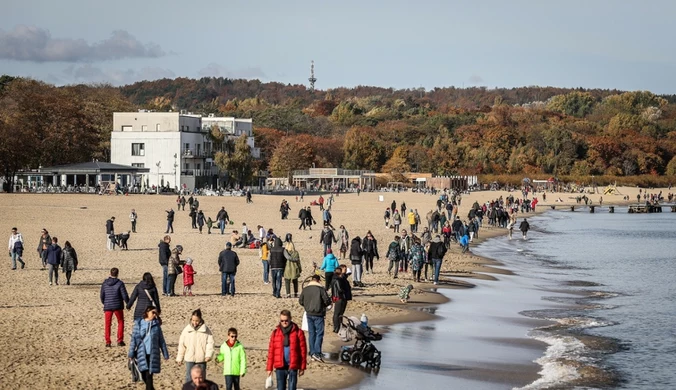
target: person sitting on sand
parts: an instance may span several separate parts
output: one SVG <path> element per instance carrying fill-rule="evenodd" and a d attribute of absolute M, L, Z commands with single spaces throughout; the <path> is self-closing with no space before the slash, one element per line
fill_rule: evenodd
<path fill-rule="evenodd" d="M 239 247 L 242 243 L 242 238 L 237 230 L 233 230 L 231 235 L 230 240 L 231 245 L 235 247 Z"/>
<path fill-rule="evenodd" d="M 408 286 L 404 287 L 401 288 L 399 294 L 400 301 L 403 303 L 407 303 L 410 298 L 410 292 L 412 291 L 413 287 L 413 286 L 409 284 Z"/>

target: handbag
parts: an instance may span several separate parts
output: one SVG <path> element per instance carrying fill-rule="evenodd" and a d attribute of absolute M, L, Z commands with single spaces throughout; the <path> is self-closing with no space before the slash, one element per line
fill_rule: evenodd
<path fill-rule="evenodd" d="M 183 270 L 181 266 L 179 265 L 177 265 L 176 268 L 176 275 L 179 275 L 183 273 Z"/>
<path fill-rule="evenodd" d="M 305 331 L 309 331 L 309 327 L 308 323 L 307 312 L 304 311 L 301 326 L 301 330 Z"/>
<path fill-rule="evenodd" d="M 273 386 L 273 382 L 272 375 L 270 375 L 266 378 L 265 383 L 265 388 L 268 389 L 272 388 Z"/>
<path fill-rule="evenodd" d="M 132 382 L 136 383 L 142 380 L 142 378 L 136 359 L 131 359 L 129 360 L 128 361 L 128 369 L 130 369 Z"/>

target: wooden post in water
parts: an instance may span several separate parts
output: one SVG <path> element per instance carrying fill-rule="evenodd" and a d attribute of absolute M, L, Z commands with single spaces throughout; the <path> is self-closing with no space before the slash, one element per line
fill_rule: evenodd
<path fill-rule="evenodd" d="M 590 206 L 590 213 L 595 213 L 595 206 Z"/>
<path fill-rule="evenodd" d="M 550 206 L 552 210 L 555 210 L 555 206 L 553 205 Z M 672 209 L 673 211 L 673 206 Z"/>
<path fill-rule="evenodd" d="M 676 212 L 676 206 L 671 206 L 671 210 L 672 212 Z"/>
<path fill-rule="evenodd" d="M 614 206 L 609 206 L 609 213 L 614 213 L 615 209 L 614 211 Z"/>
<path fill-rule="evenodd" d="M 571 206 L 571 212 L 574 212 L 575 210 L 575 206 Z"/>

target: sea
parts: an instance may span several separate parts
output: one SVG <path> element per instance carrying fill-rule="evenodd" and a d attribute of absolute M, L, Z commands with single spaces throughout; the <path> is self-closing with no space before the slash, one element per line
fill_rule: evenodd
<path fill-rule="evenodd" d="M 676 382 L 676 213 L 667 212 L 650 214 L 629 214 L 626 208 L 616 207 L 614 214 L 597 206 L 593 214 L 584 208 L 573 211 L 549 211 L 529 219 L 532 229 L 525 240 L 515 233 L 513 239 L 503 236 L 490 239 L 471 249 L 476 254 L 498 260 L 516 275 L 496 275 L 497 281 L 465 279 L 477 285 L 474 289 L 460 290 L 439 289 L 451 302 L 443 305 L 420 308 L 438 315 L 438 320 L 389 326 L 383 340 L 375 343 L 382 353 L 382 367 L 377 372 L 367 371 L 365 379 L 355 389 L 398 388 L 529 389 L 675 389 Z M 518 372 L 538 372 L 533 378 Z"/>

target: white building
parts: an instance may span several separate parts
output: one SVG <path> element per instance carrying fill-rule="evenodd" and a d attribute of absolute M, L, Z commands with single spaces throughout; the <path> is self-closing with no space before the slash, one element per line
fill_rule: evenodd
<path fill-rule="evenodd" d="M 154 186 L 185 187 L 190 189 L 207 185 L 218 185 L 218 168 L 213 164 L 212 155 L 213 146 L 207 134 L 213 123 L 223 124 L 223 131 L 234 136 L 238 134 L 248 134 L 253 155 L 260 154 L 259 149 L 254 147 L 251 119 L 219 118 L 203 118 L 197 115 L 175 112 L 152 112 L 141 110 L 137 112 L 114 113 L 111 137 L 111 163 L 151 169 L 145 178 L 145 186 Z M 206 125 L 201 122 L 207 119 L 212 119 L 216 121 L 207 121 Z"/>
<path fill-rule="evenodd" d="M 260 148 L 256 148 L 254 143 L 252 119 L 242 119 L 231 117 L 215 117 L 212 113 L 207 117 L 202 117 L 202 126 L 205 131 L 209 131 L 214 125 L 218 126 L 221 132 L 225 134 L 227 138 L 236 139 L 245 134 L 247 138 L 247 143 L 251 149 L 253 158 L 260 158 Z"/>

